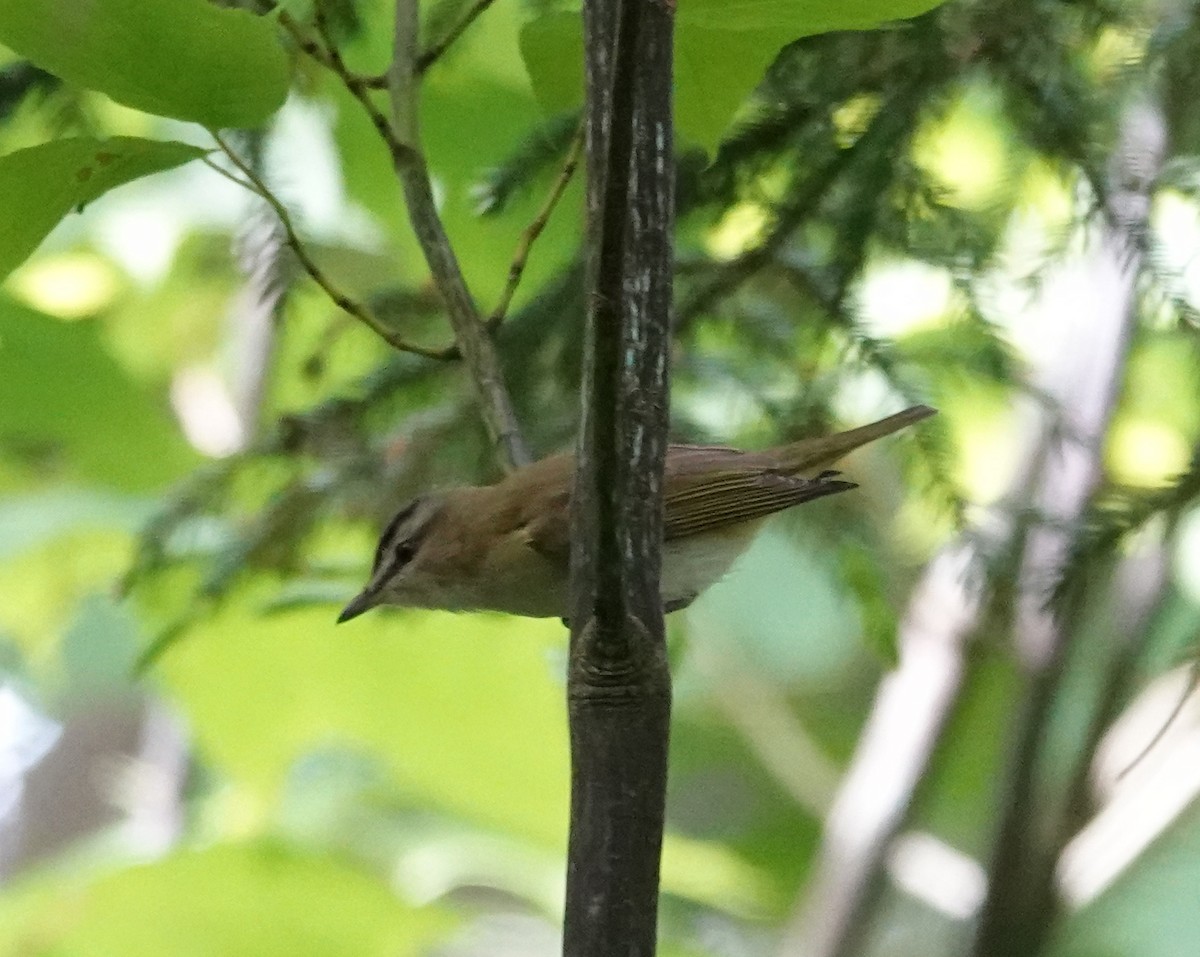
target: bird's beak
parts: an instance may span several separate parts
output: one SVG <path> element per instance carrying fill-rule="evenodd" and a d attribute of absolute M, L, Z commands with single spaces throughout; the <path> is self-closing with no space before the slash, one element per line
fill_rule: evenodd
<path fill-rule="evenodd" d="M 374 607 L 377 602 L 376 597 L 368 588 L 359 593 L 351 602 L 347 604 L 338 617 L 337 623 L 341 624 L 359 616 Z"/>

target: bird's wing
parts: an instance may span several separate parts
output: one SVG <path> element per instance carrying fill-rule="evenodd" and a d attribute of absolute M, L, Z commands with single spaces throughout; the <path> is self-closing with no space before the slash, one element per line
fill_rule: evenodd
<path fill-rule="evenodd" d="M 569 565 L 570 555 L 570 508 L 565 491 L 561 501 L 548 503 L 536 513 L 531 513 L 528 521 L 523 525 L 522 532 L 528 546 L 544 557 L 565 567 Z"/>
<path fill-rule="evenodd" d="M 681 480 L 665 497 L 664 539 L 668 540 L 717 531 L 732 525 L 755 520 L 808 501 L 857 487 L 854 483 L 838 479 L 836 473 L 830 472 L 811 478 L 789 475 L 770 469 L 749 467 L 697 474 L 694 481 Z"/>
<path fill-rule="evenodd" d="M 837 472 L 824 472 L 811 479 L 795 473 L 816 471 L 861 446 L 936 413 L 927 406 L 915 406 L 874 423 L 834 435 L 804 440 L 756 454 L 722 446 L 672 445 L 667 454 L 664 535 L 666 540 L 717 531 L 742 522 L 752 521 L 805 502 L 856 487 L 853 483 L 839 479 Z M 531 547 L 549 559 L 566 564 L 569 560 L 569 509 L 564 496 L 552 507 L 531 491 L 539 487 L 568 485 L 569 477 L 563 473 L 574 468 L 573 457 L 565 453 L 517 473 L 512 480 L 529 482 L 531 494 L 513 496 L 523 500 L 521 529 Z M 556 482 L 544 482 L 542 471 L 536 473 L 540 480 L 533 481 L 535 470 L 555 471 Z"/>
<path fill-rule="evenodd" d="M 664 539 L 669 540 L 717 531 L 739 523 L 751 521 L 811 500 L 857 487 L 853 483 L 837 478 L 837 473 L 829 472 L 813 478 L 786 475 L 774 470 L 748 464 L 714 472 L 708 467 L 691 475 L 678 476 L 664 499 Z M 524 525 L 523 532 L 530 547 L 548 559 L 565 565 L 570 559 L 569 506 L 564 502 L 542 510 Z M 742 458 L 742 454 L 734 452 L 730 459 Z"/>

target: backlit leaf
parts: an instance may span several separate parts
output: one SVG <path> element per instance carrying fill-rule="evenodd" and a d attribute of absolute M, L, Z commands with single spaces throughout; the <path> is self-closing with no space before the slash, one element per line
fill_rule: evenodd
<path fill-rule="evenodd" d="M 103 140 L 82 137 L 56 140 L 0 157 L 0 219 L 5 225 L 0 231 L 0 280 L 30 255 L 65 215 L 116 187 L 141 177 L 172 168 L 204 155 L 204 149 L 177 142 L 118 137 Z"/>
<path fill-rule="evenodd" d="M 284 101 L 289 81 L 287 58 L 276 37 L 274 23 L 243 10 L 228 9 L 200 0 L 0 0 L 0 43 L 71 84 L 101 92 L 132 108 L 216 127 L 257 126 L 267 119 Z"/>

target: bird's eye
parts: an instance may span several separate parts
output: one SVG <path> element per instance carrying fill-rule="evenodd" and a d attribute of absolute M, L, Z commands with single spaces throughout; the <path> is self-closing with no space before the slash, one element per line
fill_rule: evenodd
<path fill-rule="evenodd" d="M 410 542 L 405 542 L 396 546 L 394 554 L 397 565 L 403 566 L 409 563 L 415 555 L 415 546 Z"/>

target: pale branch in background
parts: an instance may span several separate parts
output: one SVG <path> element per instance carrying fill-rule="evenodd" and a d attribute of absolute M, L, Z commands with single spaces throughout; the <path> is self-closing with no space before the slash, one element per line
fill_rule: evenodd
<path fill-rule="evenodd" d="M 285 234 L 285 244 L 292 250 L 301 266 L 336 306 L 368 327 L 396 350 L 436 360 L 447 360 L 455 358 L 456 352 L 453 348 L 432 349 L 407 341 L 364 304 L 347 295 L 337 288 L 316 263 L 299 237 L 288 209 L 273 193 L 265 183 L 237 154 L 217 132 L 210 131 L 221 150 L 245 179 L 239 178 L 207 158 L 204 162 L 214 171 L 260 197 L 268 204 L 277 216 Z"/>
<path fill-rule="evenodd" d="M 518 242 L 509 271 L 506 287 L 495 309 L 487 321 L 488 332 L 494 332 L 503 321 L 522 278 L 533 245 L 540 236 L 576 171 L 583 146 L 585 128 L 582 120 L 572 140 L 563 166 L 538 214 L 523 232 Z"/>
<path fill-rule="evenodd" d="M 999 826 L 988 869 L 988 891 L 977 923 L 972 954 L 976 957 L 1015 957 L 1040 951 L 1062 915 L 1064 904 L 1054 869 L 1074 824 L 1070 797 L 1084 795 L 1095 753 L 1084 753 L 1065 769 L 1068 782 L 1064 793 L 1055 796 L 1047 785 L 1047 754 L 1054 751 L 1050 729 L 1069 671 L 1070 652 L 1081 634 L 1073 622 L 1046 605 L 1044 583 L 1063 577 L 1060 570 L 1069 558 L 1088 506 L 1106 479 L 1103 446 L 1117 408 L 1139 316 L 1139 278 L 1145 253 L 1140 243 L 1151 209 L 1150 189 L 1160 171 L 1167 139 L 1163 107 L 1151 99 L 1132 99 L 1122 112 L 1119 138 L 1110 161 L 1104 226 L 1074 273 L 1068 266 L 1041 290 L 1044 315 L 1058 317 L 1061 333 L 1072 348 L 1060 351 L 1060 368 L 1047 368 L 1042 385 L 1058 402 L 1045 427 L 1047 452 L 1030 475 L 1025 498 L 1048 517 L 1026 532 L 1018 579 L 1014 645 L 1028 682 L 1016 716 L 1015 744 L 1007 771 Z M 1117 654 L 1108 664 L 1124 665 L 1124 656 Z M 1089 745 L 1096 746 L 1101 735 L 1093 733 Z M 1058 424 L 1069 427 L 1067 440 Z"/>

